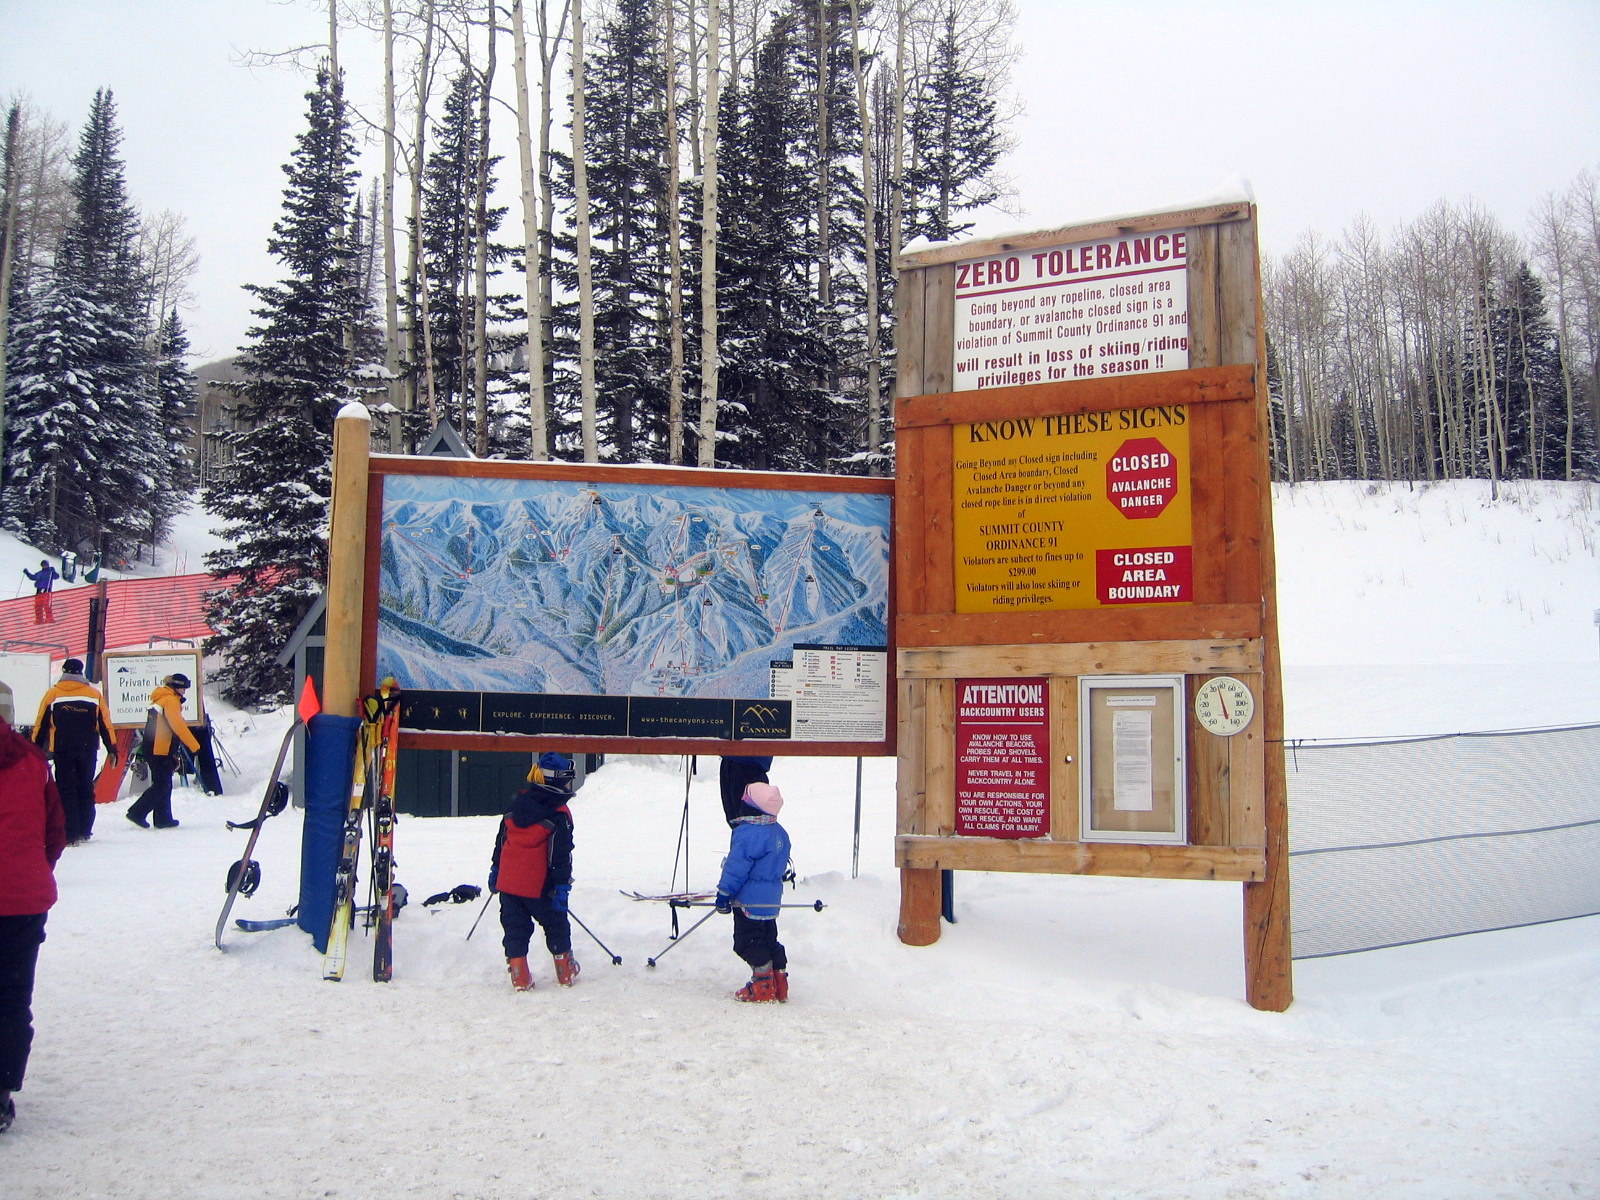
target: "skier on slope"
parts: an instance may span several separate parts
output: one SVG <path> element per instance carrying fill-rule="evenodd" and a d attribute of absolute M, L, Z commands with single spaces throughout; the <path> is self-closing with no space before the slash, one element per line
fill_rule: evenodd
<path fill-rule="evenodd" d="M 733 951 L 750 965 L 752 976 L 748 983 L 733 995 L 742 1002 L 788 1001 L 787 954 L 777 937 L 777 922 L 783 879 L 790 856 L 790 837 L 776 819 L 784 800 L 776 786 L 758 782 L 747 785 L 743 798 L 743 808 L 731 834 L 730 847 L 717 888 L 716 910 L 734 913 Z"/>
<path fill-rule="evenodd" d="M 567 904 L 572 878 L 573 824 L 566 792 L 543 782 L 544 772 L 537 764 L 528 774 L 528 786 L 517 793 L 497 835 L 489 881 L 490 891 L 499 893 L 504 950 L 513 987 L 522 992 L 535 986 L 527 958 L 535 921 L 542 928 L 547 948 L 552 955 L 558 984 L 571 987 L 581 970 L 573 954 Z"/>
<path fill-rule="evenodd" d="M 67 842 L 72 846 L 92 837 L 95 815 L 94 782 L 97 740 L 105 745 L 109 763 L 117 762 L 116 737 L 105 696 L 85 677 L 83 660 L 70 657 L 63 662 L 61 679 L 44 694 L 33 730 L 33 740 L 51 756 L 67 817 Z"/>
<path fill-rule="evenodd" d="M 24 568 L 23 573 L 32 583 L 35 589 L 34 602 L 34 624 L 55 622 L 52 601 L 53 583 L 61 576 L 47 560 L 41 560 L 39 572 L 31 572 Z"/>

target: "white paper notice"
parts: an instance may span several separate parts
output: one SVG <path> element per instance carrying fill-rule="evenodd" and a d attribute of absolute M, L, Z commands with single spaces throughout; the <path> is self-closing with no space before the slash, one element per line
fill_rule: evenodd
<path fill-rule="evenodd" d="M 1113 801 L 1115 809 L 1121 811 L 1151 811 L 1153 807 L 1153 761 L 1152 742 L 1153 712 L 1147 709 L 1117 709 L 1112 712 L 1113 753 L 1114 763 Z"/>

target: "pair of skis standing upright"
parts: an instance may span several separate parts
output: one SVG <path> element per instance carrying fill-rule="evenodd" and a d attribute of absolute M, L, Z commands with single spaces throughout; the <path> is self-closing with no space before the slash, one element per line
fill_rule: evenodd
<path fill-rule="evenodd" d="M 373 979 L 382 983 L 392 979 L 392 929 L 395 912 L 393 839 L 395 822 L 394 790 L 400 726 L 400 690 L 393 677 L 385 679 L 374 693 L 362 699 L 363 720 L 353 776 L 351 800 L 345 819 L 342 848 L 335 875 L 335 901 L 325 957 L 324 979 L 342 980 L 347 960 L 349 932 L 354 922 L 356 875 L 364 819 L 370 806 L 373 832 L 371 880 L 374 896 L 372 910 L 374 934 Z"/>

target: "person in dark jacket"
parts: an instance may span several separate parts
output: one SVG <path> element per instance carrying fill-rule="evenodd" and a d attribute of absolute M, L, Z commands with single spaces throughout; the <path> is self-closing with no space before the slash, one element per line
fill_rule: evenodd
<path fill-rule="evenodd" d="M 35 589 L 34 603 L 35 623 L 49 623 L 55 620 L 52 603 L 53 584 L 59 578 L 59 574 L 47 560 L 41 560 L 39 572 L 30 572 L 23 568 L 23 573 L 32 583 Z"/>
<path fill-rule="evenodd" d="M 54 773 L 66 813 L 68 845 L 75 845 L 92 837 L 95 815 L 94 785 L 97 742 L 104 744 L 110 764 L 117 763 L 116 737 L 105 696 L 84 676 L 84 662 L 70 657 L 64 661 L 62 675 L 43 697 L 33 731 L 33 740 L 49 755 L 54 765 Z"/>
<path fill-rule="evenodd" d="M 39 749 L 0 718 L 0 1132 L 10 1127 L 16 1114 L 12 1093 L 21 1090 L 33 1038 L 31 1001 L 39 949 L 44 940 L 47 913 L 58 897 L 52 870 L 66 846 L 65 814 L 47 760 Z"/>
<path fill-rule="evenodd" d="M 192 683 L 185 674 L 177 673 L 168 676 L 152 693 L 146 744 L 141 752 L 150 765 L 150 784 L 126 812 L 127 820 L 146 828 L 152 820 L 155 828 L 173 828 L 181 823 L 172 815 L 171 802 L 172 781 L 177 765 L 175 741 L 180 741 L 192 751 L 200 750 L 200 743 L 182 716 L 182 704 Z"/>
<path fill-rule="evenodd" d="M 751 783 L 744 793 L 742 813 L 731 834 L 730 846 L 717 887 L 716 910 L 734 913 L 733 951 L 751 967 L 751 980 L 733 995 L 743 1002 L 787 1001 L 788 995 L 787 954 L 776 933 L 783 881 L 791 851 L 790 837 L 776 819 L 784 800 L 777 788 L 765 783 Z"/>
<path fill-rule="evenodd" d="M 499 894 L 504 949 L 513 987 L 522 992 L 535 986 L 527 958 L 535 922 L 542 928 L 560 986 L 573 986 L 581 967 L 573 955 L 567 901 L 572 879 L 573 820 L 566 806 L 569 798 L 565 792 L 535 780 L 537 768 L 529 773 L 529 785 L 516 795 L 497 835 L 489 881 L 490 890 Z"/>
<path fill-rule="evenodd" d="M 771 756 L 722 756 L 719 769 L 719 789 L 726 820 L 730 828 L 735 826 L 742 814 L 745 789 L 753 782 L 770 783 L 769 774 L 773 760 Z"/>

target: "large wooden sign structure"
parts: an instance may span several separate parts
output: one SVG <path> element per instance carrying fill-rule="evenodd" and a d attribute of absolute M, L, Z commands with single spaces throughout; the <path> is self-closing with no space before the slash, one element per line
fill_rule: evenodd
<path fill-rule="evenodd" d="M 1266 382 L 1254 205 L 1242 202 L 921 251 L 901 261 L 897 436 L 898 864 L 902 871 L 901 939 L 923 945 L 937 940 L 942 869 L 1100 874 L 1235 881 L 1245 884 L 1246 996 L 1254 1007 L 1282 1011 L 1291 1001 L 1281 701 L 1275 622 Z"/>

